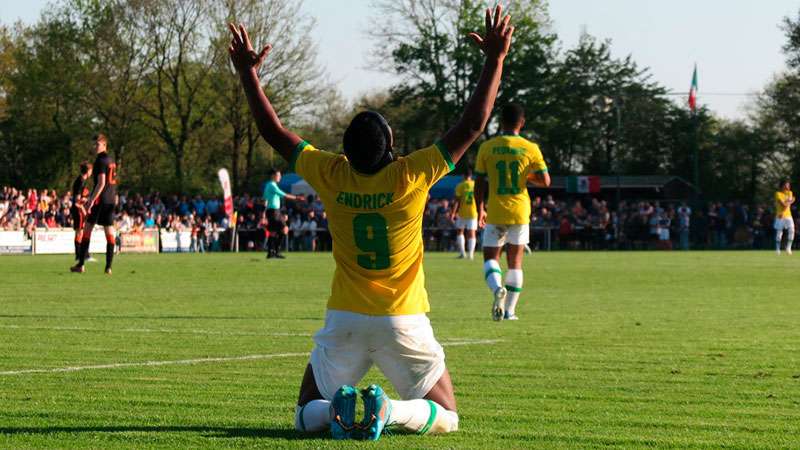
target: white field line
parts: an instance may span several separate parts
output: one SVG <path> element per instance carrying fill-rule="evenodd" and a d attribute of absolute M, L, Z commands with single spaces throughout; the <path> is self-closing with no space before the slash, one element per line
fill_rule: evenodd
<path fill-rule="evenodd" d="M 83 327 L 65 327 L 53 326 L 55 327 L 39 326 L 0 325 L 0 329 L 40 330 L 45 331 L 66 331 L 89 332 L 128 333 L 153 333 L 176 334 L 189 334 L 235 336 L 265 336 L 288 337 L 311 337 L 311 333 L 271 332 L 246 332 L 222 331 L 191 329 L 182 330 L 178 329 L 164 329 L 160 328 L 156 329 L 144 328 L 108 329 Z"/>
<path fill-rule="evenodd" d="M 190 365 L 208 363 L 223 363 L 227 362 L 261 360 L 269 359 L 295 357 L 306 357 L 310 355 L 308 352 L 297 353 L 259 354 L 234 357 L 216 357 L 176 360 L 102 364 L 103 365 L 74 366 L 58 368 L 40 369 L 29 369 L 9 371 L 0 371 L 0 376 L 9 376 L 29 374 L 74 372 L 88 370 L 113 369 L 131 367 L 165 366 L 170 365 Z M 445 346 L 486 345 L 502 342 L 502 340 L 494 339 L 464 339 L 444 342 L 440 345 Z"/>

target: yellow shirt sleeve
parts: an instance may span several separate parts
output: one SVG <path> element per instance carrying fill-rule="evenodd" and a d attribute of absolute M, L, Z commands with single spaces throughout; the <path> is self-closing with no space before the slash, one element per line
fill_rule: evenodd
<path fill-rule="evenodd" d="M 538 146 L 534 144 L 531 151 L 532 155 L 531 162 L 528 168 L 528 172 L 541 173 L 549 171 L 545 162 L 542 154 Z"/>
<path fill-rule="evenodd" d="M 305 141 L 302 141 L 297 147 L 290 163 L 290 170 L 293 170 L 304 179 L 312 186 L 319 186 L 323 185 L 326 178 L 326 174 L 330 174 L 334 162 L 338 157 L 338 155 L 324 151 L 320 151 Z"/>
<path fill-rule="evenodd" d="M 438 142 L 430 147 L 416 151 L 403 159 L 405 165 L 405 169 L 401 175 L 405 182 L 414 186 L 421 186 L 429 188 L 455 168 L 454 164 L 447 149 L 445 149 L 442 143 Z"/>

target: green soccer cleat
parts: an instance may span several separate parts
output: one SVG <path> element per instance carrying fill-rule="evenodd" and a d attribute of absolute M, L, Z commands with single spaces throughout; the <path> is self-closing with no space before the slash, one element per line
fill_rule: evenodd
<path fill-rule="evenodd" d="M 355 412 L 357 397 L 357 391 L 353 386 L 345 385 L 338 389 L 331 403 L 332 415 L 333 418 L 331 422 L 330 428 L 333 439 L 338 440 L 348 439 L 353 437 L 353 432 L 356 428 L 355 419 Z"/>
<path fill-rule="evenodd" d="M 504 320 L 506 299 L 508 292 L 505 287 L 500 286 L 495 290 L 494 295 L 494 301 L 492 309 L 492 317 L 494 321 L 500 321 Z"/>
<path fill-rule="evenodd" d="M 364 417 L 360 425 L 362 432 L 362 438 L 365 440 L 377 441 L 381 436 L 390 418 L 392 406 L 391 401 L 380 386 L 374 384 L 361 391 L 362 399 L 364 403 Z"/>

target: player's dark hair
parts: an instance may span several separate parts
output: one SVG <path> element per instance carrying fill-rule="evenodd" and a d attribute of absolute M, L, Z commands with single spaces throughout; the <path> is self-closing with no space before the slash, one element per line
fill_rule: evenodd
<path fill-rule="evenodd" d="M 514 127 L 518 125 L 525 119 L 525 115 L 523 107 L 519 104 L 515 103 L 510 103 L 503 106 L 501 110 L 501 124 L 506 127 Z"/>
<path fill-rule="evenodd" d="M 271 178 L 275 176 L 278 172 L 278 170 L 273 168 L 274 169 L 270 169 L 267 173 L 268 177 Z"/>
<path fill-rule="evenodd" d="M 99 141 L 107 143 L 107 138 L 104 133 L 99 133 L 93 136 L 93 141 Z"/>
<path fill-rule="evenodd" d="M 372 111 L 366 111 L 358 114 L 354 117 L 344 134 L 343 141 L 344 152 L 353 168 L 357 171 L 364 174 L 374 174 L 394 160 L 392 149 L 392 137 L 391 130 L 387 122 L 379 113 Z"/>
<path fill-rule="evenodd" d="M 90 164 L 86 161 L 85 161 L 80 164 L 80 173 L 83 175 L 87 174 L 89 170 L 90 166 Z"/>
<path fill-rule="evenodd" d="M 465 178 L 472 177 L 473 175 L 473 171 L 472 169 L 468 167 L 465 172 L 464 175 Z"/>
<path fill-rule="evenodd" d="M 783 188 L 786 183 L 790 183 L 790 180 L 788 179 L 781 179 L 778 185 L 778 189 L 783 189 Z"/>

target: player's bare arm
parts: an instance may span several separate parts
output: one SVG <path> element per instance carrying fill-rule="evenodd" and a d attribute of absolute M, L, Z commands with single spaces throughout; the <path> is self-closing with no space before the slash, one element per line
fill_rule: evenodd
<path fill-rule="evenodd" d="M 299 136 L 284 127 L 261 86 L 257 71 L 272 49 L 271 45 L 266 45 L 259 53 L 255 52 L 244 25 L 240 24 L 238 28 L 230 22 L 229 27 L 233 37 L 228 50 L 232 62 L 238 73 L 252 113 L 260 133 L 267 143 L 271 146 L 286 160 L 290 161 L 295 149 L 302 140 Z"/>
<path fill-rule="evenodd" d="M 96 204 L 106 185 L 106 174 L 102 173 L 98 173 L 97 182 L 92 191 L 90 195 L 89 200 L 90 200 L 88 204 L 90 207 Z"/>
<path fill-rule="evenodd" d="M 476 87 L 459 120 L 442 138 L 441 142 L 450 153 L 452 162 L 457 163 L 469 147 L 482 133 L 490 117 L 496 98 L 502 75 L 503 64 L 511 43 L 514 27 L 510 25 L 510 16 L 502 17 L 502 6 L 498 5 L 492 14 L 491 8 L 486 10 L 485 21 L 486 28 L 484 36 L 470 32 L 469 36 L 481 50 L 486 58 L 480 78 Z"/>
<path fill-rule="evenodd" d="M 450 217 L 451 220 L 455 220 L 460 207 L 460 201 L 456 199 L 454 202 L 451 212 Z"/>
<path fill-rule="evenodd" d="M 485 176 L 479 174 L 476 178 L 474 186 L 474 193 L 478 217 L 479 227 L 484 227 L 486 222 L 486 212 L 484 207 L 485 203 L 485 194 L 488 188 L 488 184 Z"/>
<path fill-rule="evenodd" d="M 528 178 L 528 182 L 532 184 L 533 186 L 542 188 L 550 186 L 551 180 L 550 176 L 548 172 L 537 172 L 529 174 Z"/>

